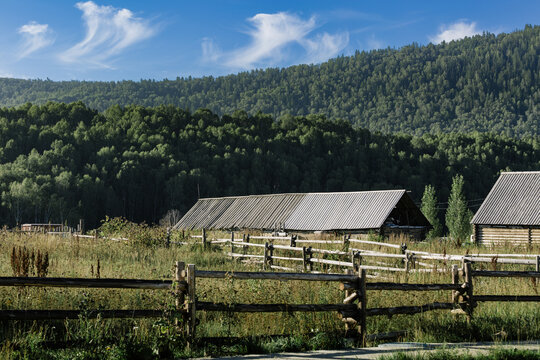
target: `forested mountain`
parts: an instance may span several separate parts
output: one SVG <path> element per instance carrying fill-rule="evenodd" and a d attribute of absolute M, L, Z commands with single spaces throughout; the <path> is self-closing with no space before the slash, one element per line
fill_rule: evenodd
<path fill-rule="evenodd" d="M 287 114 L 295 115 L 322 114 L 331 119 L 344 119 L 359 127 L 385 132 L 402 132 L 416 135 L 452 131 L 467 132 L 471 131 L 492 132 L 509 136 L 540 135 L 540 91 L 539 84 L 540 26 L 527 26 L 524 30 L 500 35 L 486 34 L 438 45 L 419 46 L 414 44 L 400 49 L 389 49 L 357 53 L 353 56 L 336 58 L 319 65 L 302 65 L 281 69 L 258 70 L 223 77 L 179 78 L 175 80 L 155 81 L 151 80 L 111 82 L 96 82 L 0 79 L 0 105 L 9 106 L 21 105 L 27 102 L 44 103 L 49 100 L 64 102 L 82 101 L 91 108 L 103 111 L 111 106 L 133 104 L 145 106 L 168 104 L 188 109 L 207 108 L 219 115 L 241 109 L 252 115 L 262 112 L 277 118 Z"/>
<path fill-rule="evenodd" d="M 13 225 L 18 222 L 77 222 L 81 216 L 91 228 L 106 216 L 124 216 L 133 221 L 157 222 L 168 209 L 188 210 L 199 197 L 269 193 L 321 191 L 343 191 L 404 188 L 412 190 L 412 197 L 419 201 L 426 184 L 433 184 L 438 192 L 439 201 L 446 201 L 453 176 L 459 172 L 465 179 L 465 191 L 469 200 L 483 198 L 494 183 L 501 169 L 527 170 L 540 168 L 540 136 L 532 136 L 519 139 L 493 134 L 425 134 L 419 137 L 407 135 L 387 135 L 354 128 L 346 121 L 330 121 L 321 116 L 294 117 L 285 115 L 278 121 L 267 115 L 250 116 L 241 110 L 229 115 L 218 116 L 205 109 L 192 113 L 170 105 L 147 108 L 140 106 L 113 106 L 101 113 L 78 102 L 73 104 L 53 103 L 0 109 L 0 223 Z"/>

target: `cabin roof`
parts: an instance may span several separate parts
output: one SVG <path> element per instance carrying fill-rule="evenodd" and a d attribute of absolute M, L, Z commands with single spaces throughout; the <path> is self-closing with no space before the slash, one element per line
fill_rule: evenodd
<path fill-rule="evenodd" d="M 422 219 L 417 225 L 430 226 L 428 222 L 404 190 L 385 190 L 383 191 L 333 192 L 321 193 L 294 193 L 242 196 L 200 199 L 184 216 L 175 226 L 176 229 L 260 229 L 269 230 L 281 227 L 287 230 L 306 231 L 320 231 L 343 230 L 376 229 L 382 227 L 400 200 L 406 210 L 415 212 L 413 217 Z"/>
<path fill-rule="evenodd" d="M 527 172 L 503 172 L 499 177 L 495 184 L 471 221 L 472 224 L 495 225 L 540 225 L 540 171 L 529 171 Z"/>

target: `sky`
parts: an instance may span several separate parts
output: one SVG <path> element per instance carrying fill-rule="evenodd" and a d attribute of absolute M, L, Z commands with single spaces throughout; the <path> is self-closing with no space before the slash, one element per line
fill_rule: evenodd
<path fill-rule="evenodd" d="M 152 79 L 158 80 L 185 77 L 219 76 L 268 67 L 285 67 L 298 64 L 316 64 L 338 56 L 388 47 L 397 48 L 413 43 L 422 45 L 454 40 L 487 32 L 498 34 L 523 29 L 526 24 L 538 25 L 540 17 L 540 0 L 508 1 L 493 0 L 463 1 L 379 1 L 227 0 L 190 1 L 182 0 L 125 1 L 113 0 L 74 1 L 64 0 L 0 0 L 0 77 L 33 79 L 105 81 Z"/>

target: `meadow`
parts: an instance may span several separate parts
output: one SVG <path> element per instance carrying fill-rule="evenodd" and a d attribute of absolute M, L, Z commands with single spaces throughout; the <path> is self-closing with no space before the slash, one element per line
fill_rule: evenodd
<path fill-rule="evenodd" d="M 176 330 L 174 314 L 170 310 L 174 308 L 174 297 L 170 290 L 34 288 L 0 287 L 0 309 L 75 309 L 79 310 L 110 309 L 161 309 L 165 315 L 160 319 L 89 319 L 83 315 L 77 320 L 19 321 L 0 321 L 1 358 L 102 359 L 189 357 L 348 347 L 354 345 L 337 313 L 234 313 L 218 312 L 198 313 L 197 340 L 188 347 L 185 336 Z M 132 224 L 114 219 L 103 223 L 99 235 L 125 236 L 131 241 L 111 241 L 2 231 L 0 246 L 0 276 L 13 276 L 10 257 L 14 247 L 25 247 L 36 252 L 47 253 L 49 258 L 48 277 L 98 277 L 109 278 L 172 279 L 176 260 L 195 265 L 201 270 L 260 271 L 260 266 L 233 261 L 218 245 L 205 249 L 186 234 L 172 233 L 172 241 L 187 241 L 191 244 L 164 246 L 164 228 Z M 409 330 L 400 340 L 430 342 L 530 340 L 540 339 L 540 308 L 537 303 L 510 303 L 479 303 L 470 324 L 463 315 L 454 315 L 449 310 L 432 311 L 424 314 L 369 317 L 367 325 L 369 334 L 403 330 Z M 201 301 L 231 303 L 342 303 L 344 294 L 335 283 L 261 280 L 201 279 L 197 281 L 197 298 Z M 419 305 L 436 301 L 450 301 L 450 291 L 410 292 L 373 291 L 368 291 L 368 307 Z M 536 281 L 529 279 L 478 278 L 475 282 L 475 294 L 510 294 L 514 295 L 539 294 Z M 480 249 L 471 244 L 458 247 L 443 239 L 409 244 L 409 249 L 452 254 L 495 251 L 490 249 Z M 397 282 L 426 283 L 451 283 L 450 273 L 399 273 L 383 275 Z M 502 253 L 540 253 L 540 248 L 517 249 L 507 246 L 496 250 Z M 499 265 L 501 269 L 526 270 L 524 265 Z M 478 264 L 478 268 L 491 268 L 492 264 Z M 324 270 L 336 272 L 343 270 L 330 267 Z M 404 239 L 389 239 L 398 243 Z"/>

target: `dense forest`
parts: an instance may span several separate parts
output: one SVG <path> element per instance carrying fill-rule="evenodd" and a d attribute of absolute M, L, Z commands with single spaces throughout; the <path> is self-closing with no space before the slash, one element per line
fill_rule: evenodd
<path fill-rule="evenodd" d="M 332 120 L 343 119 L 359 127 L 386 133 L 399 132 L 418 135 L 451 131 L 467 132 L 471 131 L 490 132 L 508 136 L 540 135 L 540 91 L 539 82 L 540 26 L 527 26 L 524 30 L 500 35 L 486 34 L 438 45 L 419 46 L 414 44 L 400 49 L 389 49 L 366 52 L 357 52 L 354 56 L 340 57 L 319 65 L 302 65 L 281 69 L 259 70 L 221 77 L 185 78 L 160 81 L 151 80 L 111 82 L 101 82 L 0 79 L 0 106 L 16 106 L 28 102 L 43 104 L 50 100 L 69 103 L 80 100 L 92 109 L 103 111 L 117 104 L 124 106 L 131 104 L 146 106 L 172 105 L 186 109 L 206 108 L 221 116 L 239 109 L 255 116 L 258 112 L 269 114 L 278 119 L 286 115 L 303 116 L 310 114 L 321 114 Z"/>
<path fill-rule="evenodd" d="M 501 135 L 479 133 L 463 134 L 425 134 L 421 136 L 383 134 L 355 128 L 346 120 L 331 121 L 321 115 L 283 116 L 277 121 L 268 115 L 256 114 L 252 116 L 241 110 L 221 117 L 203 108 L 192 113 L 173 106 L 143 107 L 134 105 L 125 107 L 113 106 L 102 112 L 91 109 L 81 102 L 69 104 L 51 102 L 44 105 L 27 104 L 16 108 L 0 108 L 0 222 L 11 225 L 24 222 L 61 222 L 76 223 L 80 217 L 85 219 L 90 229 L 106 216 L 124 216 L 133 221 L 157 222 L 170 208 L 185 212 L 200 197 L 265 193 L 324 191 L 343 191 L 405 188 L 411 190 L 414 200 L 420 200 L 426 183 L 434 185 L 440 202 L 447 200 L 453 175 L 462 174 L 465 180 L 465 194 L 469 200 L 477 201 L 486 195 L 502 169 L 527 170 L 540 168 L 540 136 L 532 136 L 518 139 Z"/>

